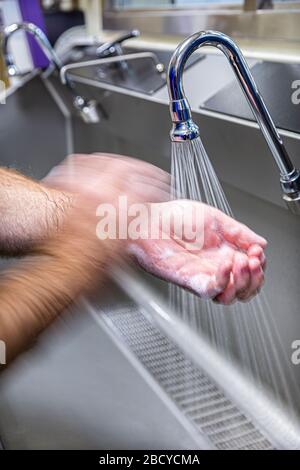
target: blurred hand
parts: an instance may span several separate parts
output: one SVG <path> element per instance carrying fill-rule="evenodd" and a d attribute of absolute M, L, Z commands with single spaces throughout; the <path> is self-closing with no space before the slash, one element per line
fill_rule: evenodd
<path fill-rule="evenodd" d="M 102 204 L 113 206 L 117 217 L 121 213 L 122 218 L 126 210 L 119 207 L 120 196 L 126 196 L 129 203 L 162 200 L 169 194 L 168 175 L 151 165 L 119 156 L 97 155 L 82 155 L 70 157 L 55 169 L 44 179 L 44 186 L 15 175 L 11 178 L 2 177 L 2 185 L 12 190 L 13 195 L 8 198 L 7 190 L 3 190 L 4 200 L 11 199 L 10 207 L 14 212 L 17 227 L 22 217 L 26 222 L 17 238 L 22 242 L 22 232 L 27 224 L 34 229 L 27 232 L 26 239 L 35 243 L 26 243 L 31 245 L 30 257 L 21 261 L 18 266 L 2 275 L 0 282 L 0 331 L 8 352 L 8 360 L 12 360 L 19 352 L 25 349 L 32 340 L 72 303 L 82 295 L 88 294 L 107 279 L 112 262 L 118 261 L 125 250 L 120 245 L 120 240 L 111 238 L 99 241 L 96 230 L 98 221 L 96 209 Z M 14 224 L 6 222 L 6 235 L 9 240 L 13 232 Z M 2 218 L 8 219 L 7 212 L 2 210 Z M 37 233 L 34 235 L 36 222 L 40 223 Z"/>
<path fill-rule="evenodd" d="M 170 175 L 157 167 L 145 162 L 120 155 L 99 153 L 87 155 L 81 154 L 69 156 L 60 164 L 52 169 L 44 179 L 44 183 L 62 191 L 94 197 L 98 200 L 98 204 L 102 202 L 113 202 L 114 190 L 112 194 L 109 189 L 115 188 L 119 195 L 127 195 L 132 201 L 147 202 L 160 202 L 170 200 Z"/>
<path fill-rule="evenodd" d="M 66 252 L 72 252 L 72 256 L 84 256 L 90 260 L 91 267 L 103 267 L 104 259 L 106 264 L 118 259 L 125 252 L 120 247 L 119 240 L 113 239 L 101 240 L 97 238 L 96 229 L 98 221 L 96 210 L 99 205 L 108 203 L 118 209 L 115 214 L 120 215 L 119 196 L 126 196 L 129 204 L 148 201 L 163 201 L 169 199 L 169 175 L 155 166 L 130 158 L 118 155 L 94 154 L 92 155 L 74 155 L 69 157 L 59 165 L 53 168 L 44 180 L 44 184 L 71 196 L 72 207 L 65 212 L 60 238 L 64 242 L 60 244 Z M 59 250 L 63 249 L 58 246 Z"/>
<path fill-rule="evenodd" d="M 183 200 L 179 200 L 160 204 L 161 215 L 167 212 L 173 216 L 170 234 L 163 234 L 164 228 L 160 225 L 160 235 L 158 240 L 151 239 L 145 235 L 145 239 L 129 241 L 128 250 L 137 262 L 147 271 L 161 278 L 174 283 L 186 289 L 203 298 L 210 298 L 223 304 L 229 304 L 237 300 L 246 301 L 259 292 L 264 280 L 265 259 L 264 250 L 267 244 L 265 239 L 257 235 L 247 227 L 214 208 L 199 202 Z M 195 230 L 196 215 L 200 216 L 200 228 L 202 232 L 194 244 L 184 236 L 188 228 L 190 233 Z M 192 210 L 193 217 L 184 221 L 182 239 L 176 233 L 176 222 L 181 215 Z M 179 223 L 183 223 L 180 218 Z"/>

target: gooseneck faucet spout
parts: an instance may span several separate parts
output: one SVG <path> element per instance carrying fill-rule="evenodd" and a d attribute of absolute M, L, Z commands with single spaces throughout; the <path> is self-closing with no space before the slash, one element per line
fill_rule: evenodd
<path fill-rule="evenodd" d="M 3 33 L 3 45 L 4 57 L 8 71 L 9 76 L 15 76 L 20 74 L 16 66 L 12 56 L 9 52 L 8 45 L 10 39 L 12 35 L 18 31 L 24 31 L 33 35 L 41 48 L 46 55 L 50 62 L 54 64 L 57 70 L 60 70 L 62 64 L 55 51 L 52 47 L 47 37 L 43 31 L 39 27 L 32 23 L 23 22 L 19 23 L 14 23 L 4 28 Z"/>
<path fill-rule="evenodd" d="M 203 31 L 192 35 L 183 41 L 176 49 L 171 59 L 168 72 L 168 87 L 170 99 L 170 110 L 173 126 L 171 133 L 171 141 L 178 141 L 191 140 L 199 136 L 199 127 L 193 122 L 189 103 L 184 92 L 183 83 L 183 73 L 186 62 L 192 53 L 202 46 L 213 46 L 222 51 L 227 58 L 245 95 L 256 120 L 263 134 L 280 172 L 280 181 L 283 193 L 283 198 L 292 212 L 300 214 L 300 172 L 294 166 L 287 152 L 281 137 L 277 130 L 254 80 L 247 63 L 241 51 L 232 39 L 224 34 L 216 31 Z"/>
<path fill-rule="evenodd" d="M 13 77 L 20 75 L 20 73 L 17 68 L 12 55 L 9 51 L 8 44 L 12 35 L 18 31 L 23 31 L 31 34 L 36 40 L 39 45 L 46 55 L 49 60 L 54 66 L 56 70 L 60 73 L 63 64 L 61 62 L 55 51 L 52 47 L 46 35 L 39 27 L 32 23 L 24 22 L 14 23 L 5 27 L 3 31 L 3 38 L 2 43 L 4 59 L 6 64 L 9 76 Z M 76 108 L 85 122 L 90 123 L 95 123 L 99 121 L 99 117 L 94 102 L 89 100 L 78 94 L 74 85 L 70 80 L 66 80 L 65 84 L 72 94 L 74 107 Z"/>

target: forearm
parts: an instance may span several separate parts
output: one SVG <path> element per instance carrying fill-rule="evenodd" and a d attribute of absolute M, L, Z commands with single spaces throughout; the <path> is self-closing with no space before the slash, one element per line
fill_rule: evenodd
<path fill-rule="evenodd" d="M 72 240 L 68 239 L 67 243 L 51 244 L 45 249 L 45 254 L 41 254 L 19 262 L 15 268 L 2 274 L 0 278 L 0 339 L 6 343 L 7 363 L 31 344 L 38 334 L 42 331 L 80 295 L 86 293 L 93 287 L 100 285 L 104 278 L 107 270 L 107 260 L 111 258 L 111 249 L 110 242 L 101 242 L 98 248 L 97 259 L 94 258 L 93 249 L 89 250 L 85 247 L 85 254 L 82 253 L 82 240 Z"/>
<path fill-rule="evenodd" d="M 71 204 L 71 197 L 66 193 L 50 189 L 43 185 L 12 170 L 0 168 L 0 254 L 5 255 L 20 255 L 30 251 L 34 244 L 49 236 L 59 228 L 64 218 L 64 214 Z"/>

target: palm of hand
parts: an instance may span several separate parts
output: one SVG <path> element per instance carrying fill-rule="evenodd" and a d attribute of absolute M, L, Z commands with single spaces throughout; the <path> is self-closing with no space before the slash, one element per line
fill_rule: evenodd
<path fill-rule="evenodd" d="M 154 240 L 148 237 L 129 243 L 129 250 L 140 265 L 149 272 L 161 278 L 179 285 L 203 298 L 211 298 L 223 304 L 231 304 L 235 299 L 248 300 L 259 290 L 263 283 L 264 277 L 265 258 L 263 250 L 267 242 L 246 227 L 216 209 L 194 201 L 173 201 L 168 203 L 161 204 L 163 211 L 171 211 L 174 215 L 174 209 L 179 203 L 184 212 L 192 205 L 195 213 L 201 212 L 202 227 L 202 234 L 198 234 L 197 243 L 191 243 L 191 239 L 186 239 L 185 232 L 180 237 L 174 229 L 169 236 L 163 236 L 164 230 L 160 228 L 160 237 Z M 189 221 L 189 228 L 195 231 L 195 216 Z"/>

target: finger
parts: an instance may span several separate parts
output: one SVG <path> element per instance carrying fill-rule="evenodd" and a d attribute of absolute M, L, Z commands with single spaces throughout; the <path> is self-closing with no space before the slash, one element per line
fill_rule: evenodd
<path fill-rule="evenodd" d="M 249 248 L 247 253 L 249 257 L 255 257 L 260 260 L 261 265 L 264 270 L 266 266 L 266 257 L 264 253 L 264 251 L 261 247 L 257 245 L 254 245 Z"/>
<path fill-rule="evenodd" d="M 154 165 L 150 163 L 130 157 L 116 154 L 106 154 L 96 153 L 92 155 L 97 157 L 97 156 L 101 158 L 112 163 L 118 163 L 123 165 L 129 169 L 135 167 L 137 172 L 141 173 L 144 175 L 154 176 L 157 178 L 170 184 L 171 177 L 169 173 Z M 82 161 L 86 161 L 84 157 L 88 157 L 92 158 L 91 154 L 86 156 L 80 156 Z"/>
<path fill-rule="evenodd" d="M 243 250 L 248 250 L 252 244 L 256 244 L 264 248 L 267 246 L 267 241 L 262 237 L 258 235 L 247 227 L 247 226 L 238 222 L 217 209 L 212 208 L 214 217 L 216 217 L 218 223 L 218 227 L 225 240 L 233 244 L 237 247 Z"/>
<path fill-rule="evenodd" d="M 249 261 L 249 266 L 251 278 L 250 285 L 248 291 L 244 293 L 245 294 L 240 297 L 240 300 L 246 301 L 248 300 L 260 290 L 263 284 L 264 280 L 264 274 L 260 261 L 256 258 L 250 258 Z"/>
<path fill-rule="evenodd" d="M 44 181 L 50 181 L 50 178 L 56 177 L 60 174 L 64 174 L 68 177 L 78 177 L 82 178 L 84 174 L 91 176 L 96 180 L 98 175 L 102 178 L 106 175 L 115 176 L 120 175 L 123 179 L 136 178 L 151 178 L 153 186 L 161 187 L 165 192 L 170 191 L 170 175 L 166 172 L 157 167 L 148 163 L 119 155 L 99 154 L 88 155 L 80 154 L 76 154 L 68 157 L 59 165 L 53 168 L 46 177 Z"/>
<path fill-rule="evenodd" d="M 128 183 L 134 191 L 142 196 L 142 199 L 148 202 L 166 202 L 170 200 L 170 185 L 163 181 L 148 176 L 132 174 L 129 177 Z"/>
<path fill-rule="evenodd" d="M 120 155 L 100 154 L 74 154 L 69 156 L 56 168 L 62 171 L 68 172 L 72 170 L 76 175 L 85 172 L 89 172 L 91 175 L 91 170 L 93 170 L 93 175 L 101 174 L 101 176 L 115 174 L 116 171 L 121 171 L 124 177 L 133 170 L 133 167 L 135 167 L 135 171 L 141 173 L 141 168 L 144 162 L 139 162 L 137 159 L 135 165 L 133 163 L 133 158 L 130 164 L 129 160 Z M 147 173 L 145 162 L 144 173 Z"/>
<path fill-rule="evenodd" d="M 57 178 L 59 174 L 64 174 L 69 178 L 75 179 L 79 178 L 79 182 L 82 183 L 84 176 L 91 179 L 90 185 L 94 181 L 95 185 L 99 184 L 105 178 L 111 178 L 118 179 L 123 186 L 127 185 L 131 189 L 136 190 L 143 200 L 150 202 L 159 201 L 166 201 L 170 199 L 170 175 L 151 165 L 151 171 L 149 171 L 149 165 L 145 163 L 130 164 L 119 159 L 108 159 L 112 163 L 103 163 L 103 157 L 100 158 L 100 165 L 97 159 L 97 155 L 91 156 L 76 156 L 72 161 L 54 168 L 48 176 L 48 183 L 51 177 Z M 146 188 L 148 195 L 147 197 Z"/>
<path fill-rule="evenodd" d="M 214 300 L 219 303 L 226 305 L 229 305 L 233 303 L 236 299 L 236 291 L 232 273 L 231 272 L 230 279 L 230 280 L 227 286 L 224 291 L 220 294 L 216 296 Z"/>
<path fill-rule="evenodd" d="M 249 266 L 248 257 L 244 254 L 240 252 L 235 252 L 233 267 L 232 271 L 233 275 L 233 280 L 235 287 L 236 295 L 239 299 L 239 295 L 243 295 L 243 293 L 249 289 L 250 285 L 250 281 L 251 279 Z"/>
<path fill-rule="evenodd" d="M 260 259 L 261 265 L 261 266 L 264 272 L 266 269 L 267 263 L 265 254 L 263 252 Z"/>
<path fill-rule="evenodd" d="M 257 257 L 259 260 L 263 252 L 263 248 L 261 246 L 257 245 L 254 245 L 250 246 L 247 253 L 249 257 Z"/>
<path fill-rule="evenodd" d="M 223 262 L 219 269 L 215 277 L 215 285 L 214 292 L 210 292 L 210 298 L 214 298 L 214 297 L 222 292 L 227 288 L 230 283 L 232 268 L 232 262 L 233 261 L 230 260 Z"/>

